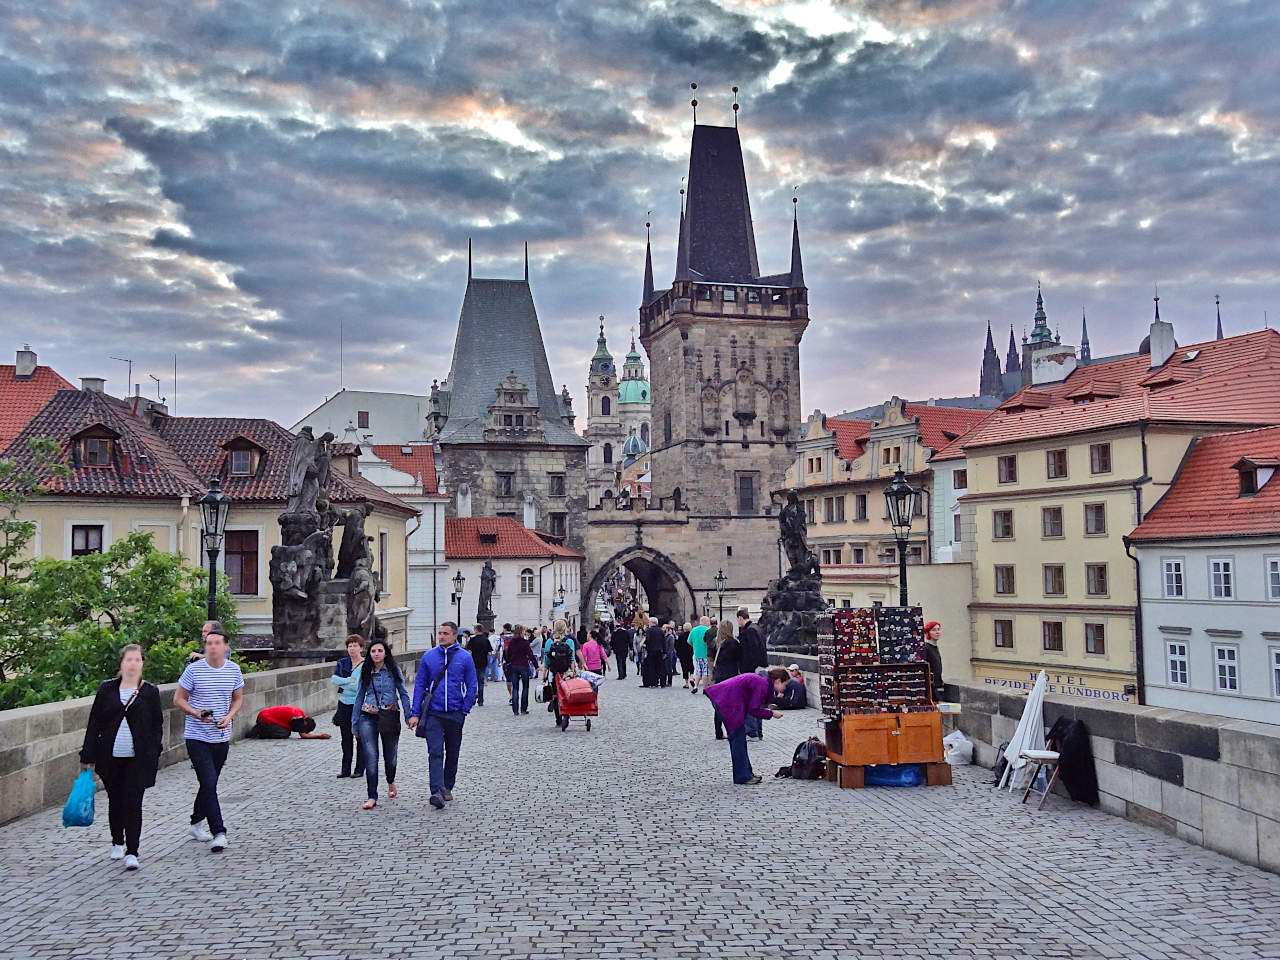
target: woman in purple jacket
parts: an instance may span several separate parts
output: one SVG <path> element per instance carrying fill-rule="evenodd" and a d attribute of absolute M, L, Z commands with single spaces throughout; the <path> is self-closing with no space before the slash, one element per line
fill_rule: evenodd
<path fill-rule="evenodd" d="M 706 688 L 705 694 L 712 702 L 718 718 L 726 729 L 731 753 L 734 784 L 751 785 L 761 783 L 761 778 L 753 773 L 749 759 L 746 742 L 746 719 L 749 714 L 761 719 L 782 718 L 782 713 L 768 709 L 766 705 L 773 697 L 783 692 L 790 678 L 789 672 L 783 667 L 771 667 L 765 675 L 746 673 L 737 675 Z"/>

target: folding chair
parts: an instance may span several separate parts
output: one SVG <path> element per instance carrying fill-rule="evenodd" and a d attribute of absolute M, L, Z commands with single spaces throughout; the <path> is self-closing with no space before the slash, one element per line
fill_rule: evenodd
<path fill-rule="evenodd" d="M 1036 809 L 1040 810 L 1053 787 L 1058 775 L 1059 752 L 1048 748 L 1054 744 L 1050 741 L 1043 750 L 1022 750 L 1019 756 L 1036 765 L 1020 803 L 1025 803 L 1028 796 L 1032 793 L 1035 782 L 1043 768 L 1052 768 Z"/>

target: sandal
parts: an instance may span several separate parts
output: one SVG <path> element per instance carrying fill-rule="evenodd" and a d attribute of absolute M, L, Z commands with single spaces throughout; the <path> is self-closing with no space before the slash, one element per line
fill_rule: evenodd
<path fill-rule="evenodd" d="M 374 809 L 377 805 L 377 800 L 369 799 L 362 805 L 362 809 L 366 810 L 370 810 Z"/>
<path fill-rule="evenodd" d="M 396 787 L 392 784 L 393 785 L 389 785 L 388 796 L 392 799 L 397 798 L 398 794 Z"/>

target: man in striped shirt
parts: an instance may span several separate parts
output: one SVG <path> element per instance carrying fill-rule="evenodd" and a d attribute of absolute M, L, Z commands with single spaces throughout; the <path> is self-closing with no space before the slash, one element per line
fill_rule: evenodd
<path fill-rule="evenodd" d="M 229 648 L 222 623 L 211 620 L 206 626 L 203 657 L 188 664 L 179 679 L 174 701 L 176 707 L 185 714 L 184 738 L 188 753 L 199 783 L 191 817 L 190 836 L 209 843 L 211 852 L 221 852 L 227 845 L 226 832 L 217 794 L 218 779 L 228 756 L 232 719 L 242 706 L 244 682 L 239 666 L 227 659 Z"/>

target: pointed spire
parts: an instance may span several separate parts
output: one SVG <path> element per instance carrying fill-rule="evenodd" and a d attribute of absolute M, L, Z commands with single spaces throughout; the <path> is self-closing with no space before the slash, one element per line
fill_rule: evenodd
<path fill-rule="evenodd" d="M 1012 323 L 1010 327 L 1009 340 L 1007 349 L 1005 369 L 1005 373 L 1016 372 L 1021 370 L 1020 356 Z"/>
<path fill-rule="evenodd" d="M 1034 323 L 1030 338 L 1031 343 L 1036 344 L 1053 342 L 1054 337 L 1047 322 L 1040 282 L 1038 280 L 1037 285 L 1036 310 L 1034 317 Z"/>
<path fill-rule="evenodd" d="M 1224 339 L 1220 309 L 1220 296 L 1215 294 L 1215 304 L 1217 316 L 1216 335 L 1215 339 L 1220 340 Z"/>
<path fill-rule="evenodd" d="M 988 319 L 986 338 L 985 352 L 995 353 L 993 338 L 990 322 Z"/>
<path fill-rule="evenodd" d="M 650 237 L 651 222 L 647 220 L 645 225 L 646 229 L 646 249 L 643 288 L 641 307 L 645 306 L 654 298 L 654 287 Z"/>
<path fill-rule="evenodd" d="M 980 373 L 980 386 L 979 393 L 983 396 L 1002 396 L 1003 390 L 1003 384 L 998 354 L 995 348 L 991 328 L 988 320 L 986 339 Z"/>
<path fill-rule="evenodd" d="M 688 219 L 682 208 L 680 221 L 676 271 L 675 280 L 680 281 L 690 280 L 689 255 Z M 685 193 L 682 188 L 681 194 Z"/>
<path fill-rule="evenodd" d="M 524 279 L 527 283 L 529 279 L 529 263 L 528 242 L 525 240 L 524 247 Z"/>
<path fill-rule="evenodd" d="M 1082 309 L 1082 329 L 1080 349 L 1080 361 L 1087 364 L 1091 359 L 1091 348 L 1089 342 L 1087 330 L 1087 319 L 1083 306 Z"/>
<path fill-rule="evenodd" d="M 1153 298 L 1155 305 L 1155 309 L 1154 318 L 1157 322 L 1160 320 L 1159 307 L 1159 302 L 1160 298 L 1157 292 Z"/>
<path fill-rule="evenodd" d="M 468 238 L 468 247 L 467 254 L 468 258 L 467 265 L 467 278 L 469 282 L 472 277 L 472 242 L 471 238 Z"/>
<path fill-rule="evenodd" d="M 790 287 L 805 287 L 800 242 L 798 232 L 798 198 L 793 194 L 793 229 L 790 276 Z"/>

